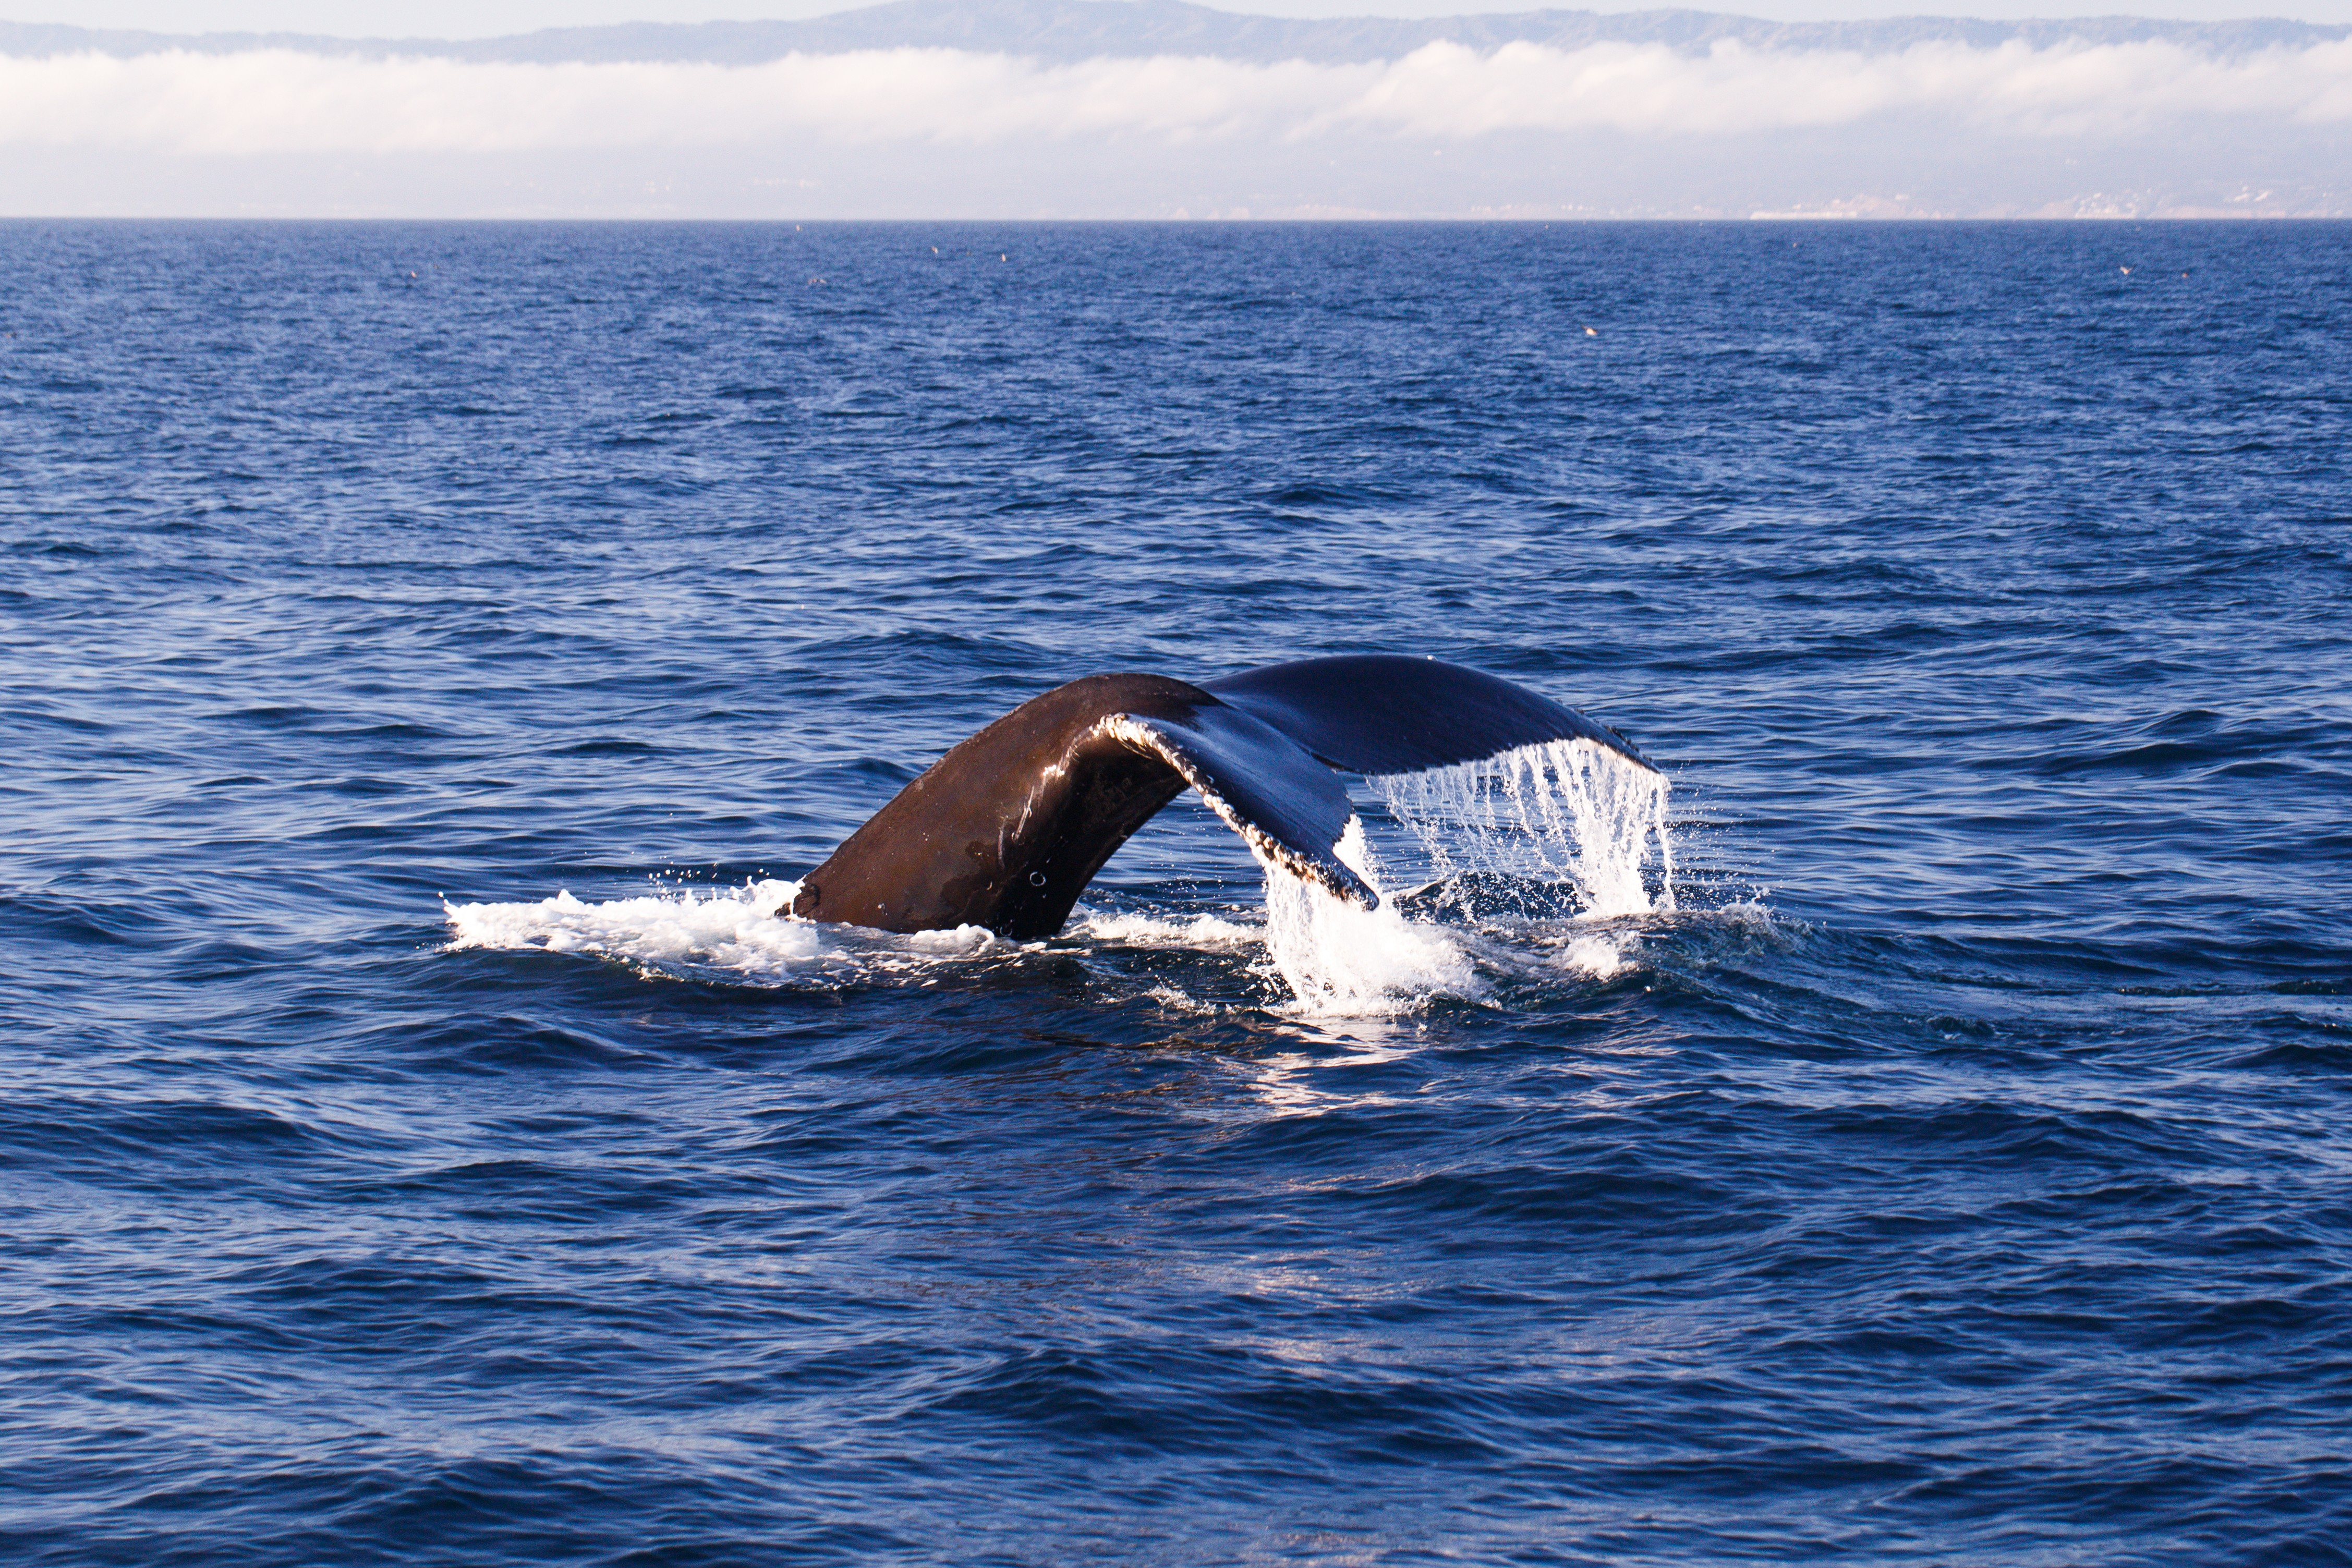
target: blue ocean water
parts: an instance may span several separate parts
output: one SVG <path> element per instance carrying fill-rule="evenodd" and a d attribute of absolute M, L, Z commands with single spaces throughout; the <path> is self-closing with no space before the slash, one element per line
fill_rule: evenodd
<path fill-rule="evenodd" d="M 0 1557 L 36 1563 L 2320 1563 L 2352 1558 L 2352 228 L 2344 225 L 647 226 L 33 224 L 0 225 Z M 1068 933 L 1036 946 L 794 927 L 762 909 L 944 747 L 1032 694 L 1103 668 L 1203 678 L 1283 659 L 1368 650 L 1435 654 L 1497 672 L 1625 730 L 1672 776 L 1673 908 L 1576 914 L 1436 900 L 1396 918 L 1437 960 L 1344 998 L 1301 996 L 1270 958 L 1258 869 L 1206 810 L 1181 801 L 1118 856 Z"/>

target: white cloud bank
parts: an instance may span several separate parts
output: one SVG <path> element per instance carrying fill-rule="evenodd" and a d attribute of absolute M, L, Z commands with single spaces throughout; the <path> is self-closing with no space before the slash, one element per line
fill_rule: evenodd
<path fill-rule="evenodd" d="M 1570 51 L 1517 42 L 1486 54 L 1441 42 L 1395 60 L 1365 64 L 1253 64 L 1203 57 L 1106 58 L 1057 66 L 994 54 L 911 48 L 787 57 L 761 65 L 479 63 L 421 57 L 368 58 L 283 51 L 0 57 L 0 146 L 234 157 L 277 154 L 462 154 L 819 143 L 982 145 L 1013 141 L 1141 138 L 1171 145 L 1391 135 L 1463 141 L 1498 132 L 1615 132 L 1651 138 L 1724 137 L 1864 125 L 1893 117 L 1933 117 L 2001 135 L 2098 137 L 2139 134 L 2170 119 L 2221 116 L 2251 122 L 2331 127 L 2352 120 L 2352 40 L 2220 58 L 2168 42 L 2053 47 L 1925 45 L 1895 54 L 1760 51 L 1732 44 L 1693 57 L 1658 46 L 1605 45 Z"/>

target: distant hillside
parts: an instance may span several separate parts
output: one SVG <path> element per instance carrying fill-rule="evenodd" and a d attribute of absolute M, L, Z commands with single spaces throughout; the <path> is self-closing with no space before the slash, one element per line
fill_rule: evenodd
<path fill-rule="evenodd" d="M 913 47 L 952 47 L 1066 62 L 1108 56 L 1195 55 L 1257 62 L 1297 59 L 1332 63 L 1398 58 L 1430 42 L 1450 40 L 1483 49 L 1521 40 L 1569 50 L 1603 42 L 1661 44 L 1690 53 L 1729 39 L 1758 48 L 1848 50 L 1885 55 L 1932 41 L 1990 47 L 2013 39 L 2039 47 L 2074 39 L 2098 45 L 2164 39 L 2221 57 L 2352 37 L 2352 27 L 2271 19 L 2208 23 L 2119 16 L 2012 22 L 1923 16 L 1793 24 L 1686 9 L 1616 14 L 1551 10 L 1433 18 L 1294 19 L 1238 15 L 1171 0 L 897 0 L 888 4 L 801 21 L 637 24 L 548 30 L 484 40 L 351 39 L 286 33 L 179 35 L 0 22 L 0 53 L 21 57 L 86 52 L 124 57 L 174 50 L 223 54 L 270 47 L 347 57 L 430 56 L 467 60 L 534 63 L 646 61 L 754 64 L 793 54 Z"/>

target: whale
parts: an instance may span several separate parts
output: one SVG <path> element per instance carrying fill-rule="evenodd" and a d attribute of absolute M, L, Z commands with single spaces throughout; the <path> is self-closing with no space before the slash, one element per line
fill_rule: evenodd
<path fill-rule="evenodd" d="M 803 878 L 789 910 L 794 917 L 908 933 L 975 925 L 1022 942 L 1057 935 L 1087 885 L 1125 840 L 1190 788 L 1261 860 L 1362 907 L 1378 907 L 1381 895 L 1339 852 L 1356 817 L 1343 776 L 1382 777 L 1472 764 L 1548 741 L 1587 741 L 1654 773 L 1658 768 L 1621 733 L 1546 696 L 1470 666 L 1399 654 L 1348 654 L 1266 665 L 1198 683 L 1137 672 L 1084 675 L 1031 699 L 950 749 Z"/>

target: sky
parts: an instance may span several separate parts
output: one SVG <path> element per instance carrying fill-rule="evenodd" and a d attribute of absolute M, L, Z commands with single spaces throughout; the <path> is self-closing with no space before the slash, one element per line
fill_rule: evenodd
<path fill-rule="evenodd" d="M 0 20 L 187 33 L 209 31 L 289 31 L 354 37 L 488 37 L 549 27 L 649 21 L 693 22 L 723 19 L 798 18 L 853 8 L 835 0 L 0 0 Z M 2314 23 L 2352 23 L 2352 0 L 1992 0 L 1890 4 L 1885 0 L 1727 0 L 1689 7 L 1783 20 L 1840 19 L 1922 14 L 2000 18 L 2116 15 L 2209 20 L 2282 16 Z M 1427 16 L 1543 9 L 1545 0 L 1496 0 L 1487 5 L 1433 4 L 1427 0 L 1264 0 L 1262 4 L 1220 4 L 1219 9 L 1286 16 Z M 1565 1 L 1556 8 L 1613 12 L 1666 7 L 1612 0 Z"/>
<path fill-rule="evenodd" d="M 289 50 L 0 56 L 0 215 L 486 218 L 1926 217 L 2352 216 L 2352 39 L 2307 40 L 2233 54 L 2182 40 L 2059 39 L 1676 49 L 1655 40 L 1472 48 L 1437 41 L 1396 59 L 1025 58 L 971 50 L 877 48 L 761 62 L 502 60 Z M 42 12 L 37 0 L 0 0 L 0 18 L 173 32 L 276 30 L 406 37 L 493 36 L 553 26 L 758 16 L 762 0 L 81 0 Z M 1293 14 L 1361 13 L 1367 0 L 1265 0 Z M 1821 14 L 1838 0 L 1761 0 L 1790 20 Z M 765 0 L 766 15 L 822 14 L 803 0 Z M 2221 0 L 2179 0 L 2214 19 L 2231 15 Z"/>

